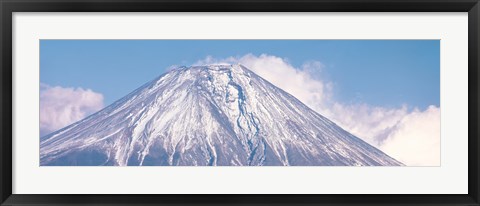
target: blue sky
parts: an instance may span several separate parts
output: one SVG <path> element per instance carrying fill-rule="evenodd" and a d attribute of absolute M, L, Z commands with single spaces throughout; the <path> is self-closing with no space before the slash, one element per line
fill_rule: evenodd
<path fill-rule="evenodd" d="M 40 82 L 53 86 L 89 88 L 104 95 L 106 106 L 147 82 L 162 74 L 172 65 L 190 65 L 209 56 L 220 59 L 232 56 L 242 56 L 250 53 L 254 55 L 268 54 L 287 59 L 290 64 L 298 68 L 307 61 L 318 61 L 325 65 L 321 75 L 334 83 L 334 95 L 341 102 L 365 103 L 385 107 L 397 107 L 403 104 L 423 109 L 430 105 L 439 106 L 440 82 L 440 40 L 435 40 L 40 40 Z"/>

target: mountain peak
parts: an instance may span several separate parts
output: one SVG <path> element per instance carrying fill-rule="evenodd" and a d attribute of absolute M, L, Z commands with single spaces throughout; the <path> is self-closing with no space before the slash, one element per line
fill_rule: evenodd
<path fill-rule="evenodd" d="M 248 70 L 246 67 L 240 64 L 209 64 L 205 65 L 201 65 L 185 66 L 181 66 L 177 67 L 174 69 L 172 70 L 183 71 L 190 70 L 194 71 L 207 70 L 217 71 L 222 70 L 239 70 L 237 71 L 246 70 L 244 69 Z"/>
<path fill-rule="evenodd" d="M 277 165 L 295 165 L 310 166 L 333 165 L 403 165 L 382 152 L 339 127 L 331 121 L 312 110 L 294 97 L 260 77 L 240 64 L 232 65 L 211 65 L 184 67 L 179 67 L 143 86 L 101 111 L 63 129 L 53 133 L 41 140 L 40 147 L 41 165 L 184 165 L 242 165 L 246 166 Z"/>

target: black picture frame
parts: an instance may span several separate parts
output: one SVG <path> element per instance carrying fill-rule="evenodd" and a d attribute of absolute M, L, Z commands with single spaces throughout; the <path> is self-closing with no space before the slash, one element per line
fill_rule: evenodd
<path fill-rule="evenodd" d="M 479 194 L 479 126 L 478 121 L 479 113 L 478 109 L 479 75 L 479 20 L 480 6 L 478 0 L 339 0 L 226 0 L 86 0 L 0 0 L 1 23 L 0 42 L 1 47 L 0 54 L 1 69 L 0 110 L 1 117 L 0 121 L 0 199 L 1 205 L 225 205 L 229 204 L 236 205 L 389 205 L 480 205 Z M 427 195 L 419 194 L 397 195 L 378 195 L 374 194 L 364 195 L 217 195 L 106 195 L 99 194 L 77 195 L 49 195 L 27 194 L 12 194 L 12 51 L 12 12 L 468 12 L 468 104 L 469 108 L 468 127 L 468 194 L 460 195 L 449 194 Z"/>

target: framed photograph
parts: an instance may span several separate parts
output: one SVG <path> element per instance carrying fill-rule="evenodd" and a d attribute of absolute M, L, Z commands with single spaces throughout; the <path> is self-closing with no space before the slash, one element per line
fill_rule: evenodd
<path fill-rule="evenodd" d="M 304 1 L 166 1 L 97 0 L 89 1 L 19 1 L 1 0 L 1 70 L 0 185 L 1 205 L 243 205 L 479 205 L 479 136 L 478 132 L 479 8 L 478 0 L 386 1 L 353 0 L 327 1 L 320 0 Z"/>

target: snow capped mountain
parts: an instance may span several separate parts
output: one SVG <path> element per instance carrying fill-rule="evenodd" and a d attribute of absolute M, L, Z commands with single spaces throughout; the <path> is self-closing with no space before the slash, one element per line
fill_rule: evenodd
<path fill-rule="evenodd" d="M 40 144 L 40 165 L 47 165 L 173 165 L 198 166 L 209 165 L 279 165 L 321 166 L 334 165 L 396 165 L 404 165 L 344 130 L 331 121 L 312 110 L 294 97 L 244 67 L 240 65 L 212 65 L 177 68 L 144 85 L 106 108 L 82 120 L 42 138 Z"/>

